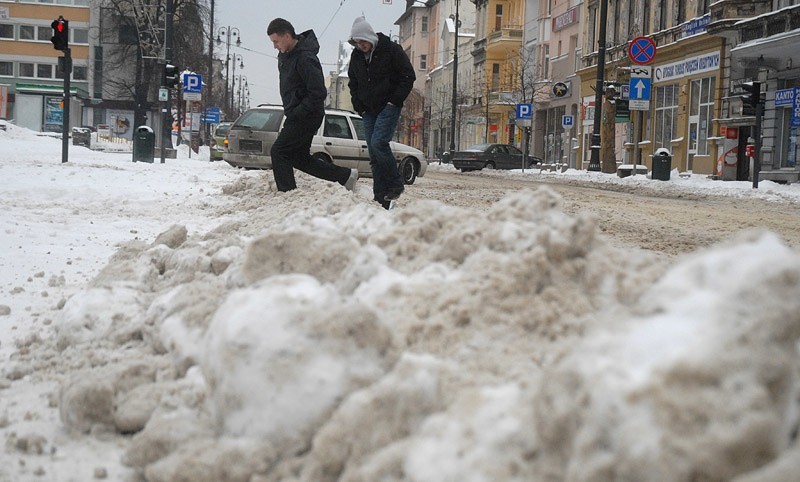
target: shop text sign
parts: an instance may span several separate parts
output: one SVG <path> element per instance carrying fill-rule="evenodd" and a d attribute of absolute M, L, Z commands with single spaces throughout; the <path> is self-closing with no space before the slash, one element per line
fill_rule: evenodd
<path fill-rule="evenodd" d="M 553 18 L 552 23 L 552 31 L 556 32 L 565 28 L 571 25 L 578 23 L 578 7 L 575 7 L 564 13 Z"/>
<path fill-rule="evenodd" d="M 660 82 L 680 78 L 686 76 L 712 71 L 719 69 L 720 63 L 720 53 L 717 51 L 668 64 L 657 66 L 654 69 L 654 82 Z"/>

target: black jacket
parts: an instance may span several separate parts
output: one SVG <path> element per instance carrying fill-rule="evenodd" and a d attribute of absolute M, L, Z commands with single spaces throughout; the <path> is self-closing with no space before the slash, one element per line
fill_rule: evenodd
<path fill-rule="evenodd" d="M 382 33 L 378 33 L 378 41 L 372 52 L 371 61 L 367 63 L 365 54 L 357 48 L 352 51 L 348 72 L 350 92 L 354 109 L 359 113 L 367 112 L 373 115 L 379 114 L 389 101 L 400 108 L 411 91 L 416 78 L 413 67 L 401 46 L 393 42 Z"/>
<path fill-rule="evenodd" d="M 280 92 L 286 117 L 304 117 L 315 114 L 320 116 L 324 115 L 324 106 L 327 95 L 327 90 L 325 86 L 323 72 L 317 55 L 319 51 L 319 44 L 313 30 L 308 30 L 298 36 L 299 41 L 292 51 L 278 54 L 278 62 L 280 85 Z"/>

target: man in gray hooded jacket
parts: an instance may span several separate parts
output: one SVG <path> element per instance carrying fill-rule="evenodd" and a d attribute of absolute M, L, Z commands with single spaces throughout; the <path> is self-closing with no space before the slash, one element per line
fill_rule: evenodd
<path fill-rule="evenodd" d="M 339 183 L 353 191 L 358 175 L 357 169 L 349 169 L 319 160 L 311 156 L 310 149 L 313 137 L 321 125 L 324 115 L 324 104 L 327 94 L 321 65 L 318 59 L 319 44 L 313 31 L 309 30 L 297 36 L 291 23 L 281 18 L 276 18 L 269 23 L 267 33 L 275 48 L 279 50 L 278 61 L 280 92 L 284 109 L 285 120 L 283 127 L 271 149 L 272 169 L 278 191 L 289 191 L 297 188 L 293 169 L 296 168 L 318 178 Z"/>
<path fill-rule="evenodd" d="M 363 118 L 373 180 L 374 199 L 388 210 L 392 200 L 397 199 L 404 190 L 404 180 L 400 173 L 389 144 L 395 132 L 404 101 L 410 93 L 416 78 L 413 67 L 401 46 L 393 42 L 382 33 L 376 33 L 364 17 L 358 17 L 352 27 L 350 43 L 356 47 L 352 52 L 348 72 L 350 91 L 354 108 Z"/>

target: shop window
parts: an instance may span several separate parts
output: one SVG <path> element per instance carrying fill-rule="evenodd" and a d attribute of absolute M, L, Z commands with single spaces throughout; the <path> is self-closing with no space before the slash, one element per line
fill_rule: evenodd
<path fill-rule="evenodd" d="M 709 135 L 714 114 L 714 101 L 715 77 L 709 77 L 701 79 L 695 79 L 691 81 L 691 92 L 689 126 L 689 144 L 688 148 L 690 152 L 694 151 L 698 155 L 708 155 L 709 149 L 707 140 Z"/>
<path fill-rule="evenodd" d="M 678 84 L 661 86 L 655 88 L 655 115 L 653 127 L 654 141 L 654 149 L 665 148 L 672 152 L 673 147 L 670 141 L 676 138 L 677 129 L 678 107 Z"/>

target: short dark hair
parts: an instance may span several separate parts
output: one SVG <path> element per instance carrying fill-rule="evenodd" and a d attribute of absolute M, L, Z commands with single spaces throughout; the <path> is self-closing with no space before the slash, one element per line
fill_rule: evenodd
<path fill-rule="evenodd" d="M 281 35 L 288 33 L 293 37 L 297 37 L 296 36 L 295 30 L 292 24 L 288 21 L 282 18 L 274 18 L 269 24 L 267 30 L 267 35 L 271 35 L 274 33 Z"/>

